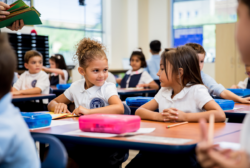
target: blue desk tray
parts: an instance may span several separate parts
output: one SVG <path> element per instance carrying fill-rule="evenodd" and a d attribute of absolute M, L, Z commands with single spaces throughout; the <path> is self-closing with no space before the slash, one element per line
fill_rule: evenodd
<path fill-rule="evenodd" d="M 70 84 L 58 84 L 56 85 L 57 89 L 67 89 L 71 86 L 71 82 Z"/>
<path fill-rule="evenodd" d="M 250 89 L 226 89 L 228 90 L 239 96 L 245 96 L 250 95 Z"/>
<path fill-rule="evenodd" d="M 36 113 L 28 112 L 30 113 L 26 112 L 28 113 L 24 112 L 21 112 L 21 114 L 23 117 L 23 118 L 27 124 L 30 129 L 38 128 L 43 127 L 50 126 L 52 118 L 53 117 L 49 114 L 43 113 Z"/>
<path fill-rule="evenodd" d="M 214 99 L 217 104 L 219 104 L 220 107 L 224 110 L 232 110 L 234 108 L 235 102 L 232 100 L 217 99 Z"/>
<path fill-rule="evenodd" d="M 154 97 L 130 97 L 126 98 L 126 104 L 129 106 L 137 106 L 138 107 L 152 100 Z"/>

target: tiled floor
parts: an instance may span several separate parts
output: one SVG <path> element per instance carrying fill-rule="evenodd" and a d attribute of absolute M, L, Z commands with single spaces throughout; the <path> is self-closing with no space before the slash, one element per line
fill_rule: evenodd
<path fill-rule="evenodd" d="M 139 151 L 137 150 L 129 150 L 129 157 L 126 162 L 125 162 L 122 164 L 122 168 L 126 168 L 124 167 L 137 155 Z"/>

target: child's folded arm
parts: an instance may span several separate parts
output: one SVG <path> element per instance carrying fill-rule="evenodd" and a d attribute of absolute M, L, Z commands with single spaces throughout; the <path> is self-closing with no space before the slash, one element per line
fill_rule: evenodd
<path fill-rule="evenodd" d="M 30 95 L 35 94 L 39 94 L 43 91 L 38 87 L 33 88 L 24 90 L 17 90 L 17 89 L 12 92 L 14 95 Z"/>
<path fill-rule="evenodd" d="M 135 115 L 137 115 L 141 117 L 141 119 L 152 120 L 158 121 L 162 121 L 164 120 L 162 115 L 160 114 L 162 113 L 154 112 L 158 107 L 158 104 L 156 100 L 154 99 L 149 102 L 143 105 L 136 110 Z"/>

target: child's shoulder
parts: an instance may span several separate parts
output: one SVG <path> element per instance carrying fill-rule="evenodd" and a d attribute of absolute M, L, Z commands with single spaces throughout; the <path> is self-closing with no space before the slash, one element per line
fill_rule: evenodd
<path fill-rule="evenodd" d="M 85 81 L 85 79 L 81 79 L 79 80 L 78 80 L 72 83 L 71 86 L 72 87 L 74 87 L 84 85 Z"/>

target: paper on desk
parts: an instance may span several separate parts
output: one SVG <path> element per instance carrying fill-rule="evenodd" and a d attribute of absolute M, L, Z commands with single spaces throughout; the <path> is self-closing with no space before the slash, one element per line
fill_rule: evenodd
<path fill-rule="evenodd" d="M 240 148 L 240 144 L 239 143 L 225 142 L 220 142 L 215 144 L 219 144 L 220 147 L 224 149 L 226 149 L 239 150 Z"/>
<path fill-rule="evenodd" d="M 144 134 L 153 132 L 156 129 L 154 128 L 141 128 L 135 132 L 130 133 L 118 134 L 103 133 L 89 132 L 83 132 L 80 130 L 73 131 L 65 133 L 65 134 L 72 135 L 80 135 L 84 136 L 99 137 L 109 137 L 124 136 L 129 136 L 141 134 Z"/>
<path fill-rule="evenodd" d="M 33 130 L 47 128 L 57 126 L 71 124 L 79 123 L 78 122 L 70 121 L 66 121 L 56 120 L 52 120 L 50 126 L 42 127 L 31 129 L 29 130 Z"/>
<path fill-rule="evenodd" d="M 188 142 L 192 141 L 192 139 L 188 139 L 174 138 L 160 137 L 152 136 L 142 135 L 138 135 L 140 136 L 136 136 L 128 138 L 128 139 L 135 140 L 143 141 L 152 142 L 164 143 L 175 144 L 184 144 Z"/>

